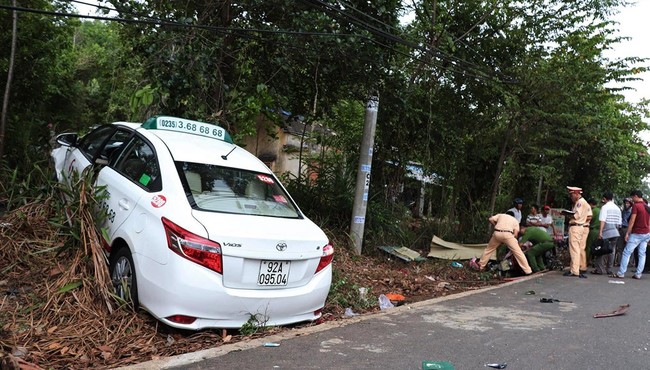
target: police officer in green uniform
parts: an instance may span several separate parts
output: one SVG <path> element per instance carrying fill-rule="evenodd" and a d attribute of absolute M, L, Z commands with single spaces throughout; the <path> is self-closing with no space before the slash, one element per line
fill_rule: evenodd
<path fill-rule="evenodd" d="M 600 223 L 599 218 L 600 208 L 598 205 L 596 200 L 591 197 L 588 201 L 589 205 L 591 205 L 593 215 L 590 222 L 589 227 L 589 233 L 587 237 L 586 247 L 585 254 L 586 252 L 587 268 L 591 263 L 591 246 L 594 241 L 598 238 L 600 227 Z"/>
<path fill-rule="evenodd" d="M 522 236 L 519 242 L 520 246 L 523 246 L 526 242 L 530 242 L 533 245 L 524 252 L 524 253 L 531 268 L 533 273 L 541 271 L 546 269 L 544 262 L 545 253 L 549 250 L 553 249 L 554 245 L 552 237 L 544 230 L 538 227 L 522 227 L 520 229 L 520 233 Z"/>

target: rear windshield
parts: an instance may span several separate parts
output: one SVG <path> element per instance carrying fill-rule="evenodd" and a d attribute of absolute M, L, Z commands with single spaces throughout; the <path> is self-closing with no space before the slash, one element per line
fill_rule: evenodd
<path fill-rule="evenodd" d="M 272 175 L 206 164 L 187 162 L 179 162 L 177 165 L 190 202 L 194 208 L 206 211 L 289 218 L 299 218 L 300 215 L 287 194 Z"/>

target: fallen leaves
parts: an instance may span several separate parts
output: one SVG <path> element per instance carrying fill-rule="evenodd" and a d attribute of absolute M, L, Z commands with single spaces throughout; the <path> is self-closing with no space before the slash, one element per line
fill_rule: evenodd
<path fill-rule="evenodd" d="M 50 222 L 54 212 L 49 201 L 31 204 L 3 216 L 0 222 L 13 226 L 0 229 L 0 269 L 3 273 L 0 288 L 5 292 L 11 292 L 0 299 L 0 357 L 5 353 L 2 360 L 28 370 L 93 368 L 98 369 L 113 368 L 214 347 L 227 343 L 247 340 L 293 329 L 289 327 L 274 327 L 250 336 L 242 336 L 235 331 L 219 330 L 206 330 L 198 332 L 179 331 L 165 326 L 142 310 L 134 312 L 129 307 L 120 307 L 110 298 L 110 292 L 96 288 L 109 285 L 107 268 L 101 252 L 101 246 L 95 238 L 93 228 L 85 228 L 83 239 L 86 245 L 83 253 L 60 253 L 56 246 L 64 246 L 59 227 Z M 497 283 L 476 280 L 476 273 L 468 270 L 449 267 L 449 261 L 406 262 L 388 259 L 383 255 L 357 256 L 344 248 L 338 248 L 333 265 L 339 276 L 348 281 L 358 295 L 358 288 L 363 288 L 369 302 L 375 302 L 380 294 L 392 294 L 403 297 L 403 302 L 410 303 Z M 319 321 L 307 325 L 342 319 L 345 309 L 328 300 Z M 380 311 L 377 305 L 353 309 L 358 313 Z"/>

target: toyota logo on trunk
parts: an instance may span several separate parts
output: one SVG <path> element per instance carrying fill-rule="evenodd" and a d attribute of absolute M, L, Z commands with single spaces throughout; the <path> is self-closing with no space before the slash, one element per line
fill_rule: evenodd
<path fill-rule="evenodd" d="M 279 251 L 285 251 L 287 248 L 287 244 L 283 242 L 276 244 L 276 249 Z"/>

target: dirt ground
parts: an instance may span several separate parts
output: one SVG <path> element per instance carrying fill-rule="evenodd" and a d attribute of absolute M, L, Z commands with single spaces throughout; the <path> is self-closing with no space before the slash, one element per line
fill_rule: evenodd
<path fill-rule="evenodd" d="M 462 267 L 452 267 L 452 261 L 431 259 L 420 262 L 406 262 L 386 253 L 379 251 L 369 256 L 358 256 L 341 247 L 335 251 L 333 285 L 321 318 L 316 322 L 283 327 L 263 328 L 250 328 L 239 330 L 207 330 L 196 332 L 181 331 L 161 324 L 141 309 L 135 312 L 124 306 L 120 307 L 97 291 L 97 273 L 93 271 L 88 256 L 93 254 L 93 249 L 77 252 L 59 252 L 64 242 L 58 234 L 59 227 L 50 222 L 51 215 L 46 206 L 39 205 L 26 208 L 0 218 L 0 290 L 3 294 L 0 300 L 0 355 L 3 369 L 39 369 L 112 368 L 214 347 L 230 342 L 241 341 L 333 320 L 343 320 L 347 309 L 358 314 L 380 311 L 378 296 L 383 294 L 393 298 L 404 297 L 402 301 L 394 300 L 394 304 L 405 304 L 502 283 L 502 279 L 493 273 L 479 273 L 469 269 L 465 260 Z"/>

